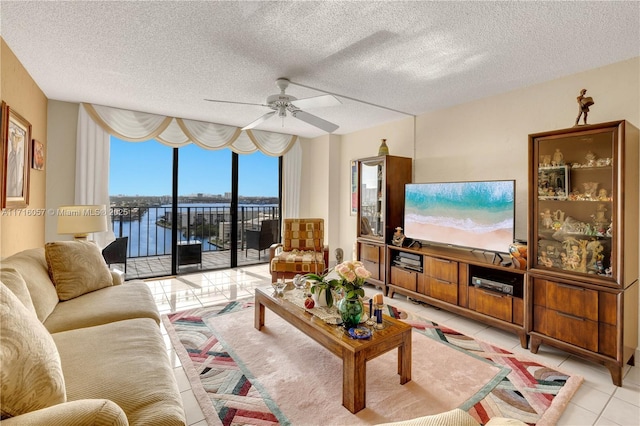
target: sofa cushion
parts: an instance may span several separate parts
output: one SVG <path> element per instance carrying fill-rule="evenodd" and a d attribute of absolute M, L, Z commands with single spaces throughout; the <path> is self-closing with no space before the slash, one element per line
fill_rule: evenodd
<path fill-rule="evenodd" d="M 28 310 L 6 286 L 0 283 L 0 363 L 2 367 L 0 371 L 0 413 L 2 417 L 11 417 L 57 404 L 66 401 L 65 384 L 60 358 L 53 339 L 34 313 Z"/>
<path fill-rule="evenodd" d="M 38 318 L 42 323 L 48 317 L 57 305 L 59 300 L 54 285 L 49 277 L 44 248 L 37 248 L 25 250 L 2 260 L 2 268 L 15 268 L 25 280 Z"/>
<path fill-rule="evenodd" d="M 59 351 L 67 389 L 68 401 L 90 398 L 104 398 L 112 401 L 122 408 L 131 425 L 183 425 L 185 421 L 181 398 L 169 360 L 167 350 L 159 327 L 153 319 L 139 318 L 52 334 Z"/>
<path fill-rule="evenodd" d="M 67 301 L 60 302 L 54 311 L 43 324 L 52 333 L 78 328 L 94 326 L 127 319 L 138 318 L 152 318 L 156 323 L 160 324 L 160 316 L 152 294 L 147 284 L 142 281 L 134 280 L 124 284 L 104 288 Z"/>
<path fill-rule="evenodd" d="M 291 252 L 283 251 L 271 259 L 270 268 L 270 272 L 278 274 L 297 274 L 322 273 L 325 269 L 324 256 L 323 252 L 292 250 Z"/>
<path fill-rule="evenodd" d="M 34 306 L 25 281 L 18 271 L 12 268 L 2 268 L 0 271 L 0 281 L 8 287 L 17 297 L 27 309 L 36 314 Z"/>
<path fill-rule="evenodd" d="M 113 283 L 109 269 L 97 245 L 93 242 L 76 240 L 77 241 L 63 241 L 47 243 L 45 247 L 45 254 L 50 276 L 55 286 L 59 299 L 63 301 L 109 286 Z"/>
<path fill-rule="evenodd" d="M 480 423 L 475 420 L 471 415 L 462 409 L 457 408 L 442 413 L 424 416 L 409 420 L 388 423 L 378 424 L 378 426 L 480 426 Z"/>
<path fill-rule="evenodd" d="M 47 426 L 55 425 L 64 426 L 127 426 L 129 425 L 126 415 L 121 408 L 111 401 L 102 399 L 87 399 L 85 400 L 71 401 L 31 412 L 2 421 L 2 426 L 46 425 Z"/>
<path fill-rule="evenodd" d="M 283 244 L 283 250 L 289 252 L 296 249 L 304 251 L 322 251 L 324 246 L 324 220 L 320 218 L 305 218 L 303 219 L 285 219 L 283 222 L 284 231 Z"/>

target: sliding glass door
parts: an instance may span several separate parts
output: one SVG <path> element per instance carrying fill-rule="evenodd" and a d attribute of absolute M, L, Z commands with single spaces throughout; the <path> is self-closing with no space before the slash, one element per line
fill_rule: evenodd
<path fill-rule="evenodd" d="M 244 265 L 267 261 L 269 253 L 268 247 L 279 240 L 280 211 L 279 206 L 279 158 L 269 156 L 257 151 L 249 155 L 238 155 L 238 213 L 239 235 L 241 243 L 238 248 L 237 264 Z"/>
<path fill-rule="evenodd" d="M 116 237 L 128 237 L 127 246 L 127 277 L 145 277 L 171 274 L 171 261 L 172 247 L 170 213 L 172 194 L 172 173 L 173 149 L 153 140 L 134 143 L 126 142 L 111 136 L 110 155 L 109 189 L 113 230 Z"/>
<path fill-rule="evenodd" d="M 268 251 L 265 245 L 279 240 L 280 206 L 280 158 L 267 156 L 259 152 L 248 155 L 238 155 L 228 149 L 206 150 L 194 144 L 172 149 L 155 141 L 131 143 L 111 137 L 110 191 L 115 235 L 129 237 L 127 277 L 148 277 L 192 272 L 268 262 Z"/>
<path fill-rule="evenodd" d="M 178 197 L 177 201 L 178 211 L 178 272 L 185 272 L 198 265 L 205 269 L 217 269 L 231 266 L 230 250 L 233 243 L 228 231 L 229 225 L 233 219 L 231 209 L 232 179 L 232 153 L 229 149 L 217 150 L 206 150 L 193 144 L 178 148 Z M 199 249 L 193 245 L 198 245 L 202 255 L 193 255 Z M 192 253 L 192 256 L 180 256 L 180 253 Z M 201 264 L 196 260 L 201 260 Z"/>

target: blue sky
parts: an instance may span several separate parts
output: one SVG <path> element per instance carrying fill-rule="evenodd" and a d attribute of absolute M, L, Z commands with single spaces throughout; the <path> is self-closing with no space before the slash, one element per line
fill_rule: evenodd
<path fill-rule="evenodd" d="M 109 191 L 110 195 L 171 195 L 171 182 L 173 149 L 153 140 L 144 142 L 126 142 L 111 136 Z M 186 195 L 199 193 L 210 194 L 223 194 L 231 191 L 231 153 L 230 149 L 214 150 L 206 150 L 194 144 L 179 148 L 179 195 Z M 239 196 L 278 196 L 278 158 L 265 155 L 259 152 L 248 155 L 240 155 L 239 164 Z"/>

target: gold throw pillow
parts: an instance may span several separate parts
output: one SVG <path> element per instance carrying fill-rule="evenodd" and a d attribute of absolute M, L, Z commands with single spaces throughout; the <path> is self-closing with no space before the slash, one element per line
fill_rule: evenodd
<path fill-rule="evenodd" d="M 68 300 L 99 289 L 113 285 L 111 274 L 97 245 L 90 241 L 59 241 L 45 244 L 45 254 L 50 277 L 56 288 L 58 296 L 61 301 Z"/>

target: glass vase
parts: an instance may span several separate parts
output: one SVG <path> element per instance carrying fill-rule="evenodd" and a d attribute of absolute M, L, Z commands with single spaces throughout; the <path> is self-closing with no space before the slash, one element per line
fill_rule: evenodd
<path fill-rule="evenodd" d="M 346 329 L 349 329 L 358 326 L 362 317 L 364 311 L 364 307 L 362 301 L 358 298 L 342 298 L 338 303 L 337 307 L 341 317 L 343 325 Z"/>

